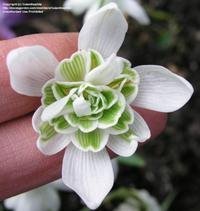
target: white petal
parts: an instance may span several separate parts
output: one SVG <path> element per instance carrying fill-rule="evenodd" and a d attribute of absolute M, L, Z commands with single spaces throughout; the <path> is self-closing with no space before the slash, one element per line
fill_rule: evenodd
<path fill-rule="evenodd" d="M 105 63 L 97 67 L 88 73 L 85 78 L 85 81 L 90 82 L 93 84 L 98 85 L 104 85 L 108 84 L 115 78 L 119 76 L 123 69 L 124 62 L 120 57 L 116 57 L 113 53 L 107 60 Z"/>
<path fill-rule="evenodd" d="M 48 121 L 54 118 L 55 117 L 63 110 L 69 99 L 69 97 L 67 96 L 51 104 L 45 108 L 44 107 L 44 111 L 42 113 L 41 117 L 42 121 Z"/>
<path fill-rule="evenodd" d="M 93 2 L 97 0 L 66 0 L 64 3 L 64 7 L 66 7 L 66 9 L 70 9 L 70 11 L 72 11 L 75 15 L 79 15 L 83 13 L 86 9 L 88 9 Z"/>
<path fill-rule="evenodd" d="M 96 209 L 101 203 L 112 187 L 114 179 L 113 171 L 111 163 L 109 156 L 105 150 L 98 152 L 92 153 L 94 152 L 84 152 L 75 147 L 72 143 L 66 149 L 63 161 L 62 172 L 62 178 L 65 184 L 75 191 L 82 199 L 90 209 Z"/>
<path fill-rule="evenodd" d="M 136 150 L 138 146 L 137 136 L 135 140 L 133 140 L 130 142 L 127 141 L 122 139 L 118 136 L 116 136 L 110 135 L 109 142 L 108 140 L 107 147 L 109 148 L 115 153 L 121 156 L 127 157 L 130 156 L 135 153 Z"/>
<path fill-rule="evenodd" d="M 117 52 L 121 46 L 123 42 L 128 26 L 126 21 L 123 15 L 119 9 L 118 9 L 116 4 L 112 3 L 110 3 L 103 7 L 99 10 L 86 21 L 81 30 L 79 34 L 78 44 L 78 48 L 87 50 L 88 49 L 92 49 L 97 50 L 104 58 L 108 57 L 112 54 Z"/>
<path fill-rule="evenodd" d="M 7 209 L 11 209 L 15 210 L 17 206 L 19 198 L 20 198 L 20 195 L 16 195 L 18 196 L 11 197 L 7 199 L 4 201 L 4 205 Z"/>
<path fill-rule="evenodd" d="M 137 137 L 139 137 L 138 142 L 143 142 L 150 138 L 151 134 L 150 130 L 147 124 L 144 119 L 143 119 L 141 115 L 139 115 L 135 110 L 134 113 L 134 121 L 132 125 L 130 125 L 130 127 L 134 132 Z"/>
<path fill-rule="evenodd" d="M 36 45 L 37 46 L 25 47 L 21 47 L 13 50 L 8 54 L 7 59 L 7 64 L 10 75 L 10 82 L 13 89 L 18 93 L 30 96 L 41 96 L 41 89 L 45 82 L 54 77 L 54 72 L 58 63 L 57 59 L 54 56 L 49 50 L 42 46 Z"/>
<path fill-rule="evenodd" d="M 43 139 L 38 138 L 37 143 L 37 147 L 43 154 L 48 155 L 52 155 L 57 153 L 65 148 L 71 141 L 70 136 L 61 134 L 56 134 L 50 139 L 46 141 L 41 140 Z"/>
<path fill-rule="evenodd" d="M 69 94 L 65 97 L 61 99 L 56 101 L 45 108 L 44 109 L 41 116 L 42 121 L 48 121 L 52 119 L 58 115 L 62 112 L 64 108 L 71 96 L 75 93 L 76 89 L 72 89 Z"/>
<path fill-rule="evenodd" d="M 133 102 L 133 105 L 140 107 L 162 112 L 171 112 L 177 110 L 187 103 L 187 102 L 191 97 L 193 92 L 193 88 L 191 84 L 183 78 L 171 72 L 167 69 L 161 66 L 153 65 L 146 65 L 142 66 L 138 66 L 134 68 L 140 75 L 140 81 L 138 94 L 136 98 Z"/>
<path fill-rule="evenodd" d="M 79 97 L 73 101 L 73 107 L 74 111 L 78 117 L 86 116 L 91 114 L 91 109 L 90 104 L 89 102 L 85 100 L 83 96 L 81 96 Z"/>
<path fill-rule="evenodd" d="M 39 131 L 39 127 L 42 120 L 41 119 L 41 115 L 43 111 L 43 107 L 41 105 L 34 113 L 32 119 L 32 124 L 33 128 L 37 133 Z"/>
<path fill-rule="evenodd" d="M 84 22 L 86 22 L 90 17 L 91 16 L 94 14 L 95 14 L 95 13 L 99 8 L 99 2 L 98 2 L 95 0 L 96 2 L 91 5 L 90 8 L 89 8 L 84 16 Z"/>
<path fill-rule="evenodd" d="M 123 11 L 133 18 L 137 20 L 140 24 L 146 25 L 150 23 L 150 20 L 146 12 L 143 7 L 139 4 L 137 0 L 123 0 L 122 4 L 121 2 L 121 7 L 122 11 Z"/>
<path fill-rule="evenodd" d="M 46 210 L 53 211 L 58 211 L 60 206 L 60 200 L 57 192 L 52 188 L 46 185 L 36 189 L 34 189 L 25 193 L 21 194 L 17 204 L 17 206 L 15 209 L 15 211 L 23 211 L 21 210 L 28 211 L 42 211 Z"/>

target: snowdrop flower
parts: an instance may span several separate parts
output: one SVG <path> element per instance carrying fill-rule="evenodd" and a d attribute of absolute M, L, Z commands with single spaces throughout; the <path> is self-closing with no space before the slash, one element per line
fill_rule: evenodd
<path fill-rule="evenodd" d="M 136 197 L 129 198 L 124 202 L 117 207 L 114 211 L 143 211 L 141 210 L 148 211 L 161 211 L 161 208 L 156 199 L 152 196 L 145 190 L 138 190 L 134 189 L 133 192 Z"/>
<path fill-rule="evenodd" d="M 150 137 L 150 130 L 142 117 L 136 112 L 131 109 L 130 105 L 163 112 L 172 112 L 183 106 L 190 98 L 193 92 L 193 88 L 186 80 L 163 67 L 154 65 L 139 66 L 132 68 L 129 61 L 116 55 L 123 42 L 128 27 L 126 20 L 115 3 L 111 3 L 100 9 L 86 21 L 80 32 L 78 42 L 78 51 L 69 58 L 59 62 L 49 50 L 42 46 L 36 46 L 22 47 L 11 51 L 7 58 L 7 65 L 9 70 L 11 87 L 17 92 L 29 96 L 41 96 L 41 105 L 34 114 L 32 121 L 34 130 L 40 135 L 37 141 L 37 148 L 46 155 L 52 155 L 65 149 L 62 167 L 62 178 L 65 184 L 77 193 L 91 210 L 97 208 L 113 186 L 114 177 L 111 163 L 106 146 L 120 156 L 131 156 L 136 150 L 139 142 L 143 142 Z"/>
<path fill-rule="evenodd" d="M 116 3 L 123 13 L 128 15 L 137 20 L 140 24 L 144 25 L 148 25 L 150 22 L 150 20 L 147 14 L 144 9 L 141 5 L 138 0 L 83 0 L 66 0 L 64 4 L 64 7 L 69 8 L 75 15 L 79 15 L 87 11 L 85 15 L 85 20 L 86 20 L 100 8 L 105 5 L 111 2 L 112 2 Z"/>
<path fill-rule="evenodd" d="M 59 189 L 64 186 L 64 185 L 61 180 L 46 185 L 18 195 L 7 199 L 4 202 L 4 204 L 7 209 L 11 209 L 15 211 L 59 211 L 60 205 L 60 200 L 57 189 Z M 62 190 L 64 190 L 63 187 Z"/>

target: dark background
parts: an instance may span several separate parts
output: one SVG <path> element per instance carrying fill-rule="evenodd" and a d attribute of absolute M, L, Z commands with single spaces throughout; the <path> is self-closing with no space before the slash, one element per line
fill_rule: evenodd
<path fill-rule="evenodd" d="M 131 18 L 128 18 L 129 28 L 125 41 L 119 53 L 133 62 L 134 66 L 142 64 L 159 64 L 167 67 L 172 71 L 181 75 L 191 82 L 194 87 L 195 91 L 193 96 L 189 103 L 180 110 L 169 115 L 168 122 L 166 129 L 162 135 L 139 148 L 137 153 L 145 164 L 128 164 L 128 161 L 120 162 L 119 173 L 113 191 L 121 187 L 134 187 L 140 189 L 146 189 L 162 203 L 167 198 L 171 199 L 171 204 L 168 210 L 173 211 L 200 211 L 200 117 L 199 113 L 200 103 L 200 95 L 199 91 L 200 77 L 200 0 L 175 0 L 171 1 L 167 0 L 148 0 L 150 1 L 142 1 L 150 18 L 152 23 L 148 26 L 141 26 Z M 38 15 L 30 15 L 22 22 L 12 27 L 17 36 L 33 33 L 79 31 L 82 25 L 82 17 L 75 17 L 71 13 L 62 11 L 56 12 L 51 10 L 51 12 Z M 83 208 L 78 196 L 73 193 L 60 193 L 62 200 L 62 211 L 67 210 L 72 211 L 79 210 Z M 105 203 L 97 210 L 113 210 L 116 206 L 118 202 L 115 201 L 108 205 Z M 63 0 L 56 1 L 45 1 L 46 5 L 62 6 Z"/>

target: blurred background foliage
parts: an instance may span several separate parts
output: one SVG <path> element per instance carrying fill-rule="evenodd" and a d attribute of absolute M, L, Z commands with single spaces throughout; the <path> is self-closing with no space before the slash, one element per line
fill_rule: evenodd
<path fill-rule="evenodd" d="M 124 43 L 119 54 L 131 61 L 134 66 L 142 64 L 159 64 L 167 67 L 172 71 L 184 76 L 194 85 L 195 92 L 190 102 L 181 110 L 169 115 L 167 127 L 163 134 L 139 148 L 135 156 L 128 158 L 119 158 L 119 173 L 113 190 L 107 198 L 102 206 L 97 210 L 102 211 L 113 210 L 129 195 L 130 188 L 145 189 L 152 195 L 162 204 L 163 210 L 178 211 L 200 211 L 200 117 L 199 113 L 200 103 L 200 94 L 199 90 L 200 74 L 200 0 L 175 0 L 171 1 L 167 0 L 144 0 L 143 4 L 151 20 L 151 24 L 147 26 L 140 25 L 132 19 L 127 17 L 129 24 L 129 29 Z M 82 16 L 78 17 L 69 12 L 59 10 L 47 12 L 40 14 L 27 15 L 24 20 L 11 28 L 18 36 L 35 33 L 46 33 L 79 31 L 82 25 Z M 61 211 L 67 210 L 71 211 L 80 210 L 86 210 L 81 203 L 78 196 L 73 193 L 64 193 L 60 193 L 62 204 Z M 63 6 L 63 0 L 50 0 L 41 2 L 46 5 L 55 6 Z M 0 211 L 6 210 L 1 203 Z M 121 197 L 115 196 L 120 194 Z"/>

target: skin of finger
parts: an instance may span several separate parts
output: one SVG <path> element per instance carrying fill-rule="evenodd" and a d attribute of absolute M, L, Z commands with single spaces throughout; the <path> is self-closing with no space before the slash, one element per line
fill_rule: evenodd
<path fill-rule="evenodd" d="M 63 151 L 52 156 L 45 156 L 38 150 L 36 146 L 37 134 L 33 131 L 31 123 L 31 118 L 32 114 L 27 116 L 18 118 L 18 119 L 10 121 L 0 125 L 0 147 L 1 151 L 0 156 L 0 200 L 2 200 L 9 197 L 29 190 L 39 186 L 50 182 L 56 179 L 61 177 L 61 170 L 63 154 L 64 150 Z M 150 127 L 153 138 L 154 136 L 159 134 L 164 127 L 164 115 L 160 113 L 141 109 L 136 109 L 144 118 L 148 123 Z M 112 153 L 109 154 L 113 157 L 115 155 Z M 162 128 L 156 124 L 163 125 Z"/>
<path fill-rule="evenodd" d="M 22 116 L 36 109 L 40 103 L 40 99 L 36 97 L 30 97 L 18 94 L 11 88 L 9 79 L 9 75 L 8 70 L 6 64 L 6 58 L 8 53 L 13 49 L 24 46 L 38 45 L 42 45 L 50 50 L 55 56 L 59 61 L 63 59 L 68 57 L 77 50 L 77 33 L 58 33 L 52 34 L 44 34 L 28 35 L 5 41 L 0 41 L 0 97 L 1 95 L 0 104 L 0 123 Z"/>
<path fill-rule="evenodd" d="M 31 114 L 5 123 L 0 125 L 0 146 L 1 150 L 0 157 L 0 200 L 7 198 L 31 189 L 36 187 L 50 182 L 60 177 L 61 175 L 61 167 L 63 152 L 57 154 L 52 156 L 45 156 L 38 150 L 36 146 L 37 134 L 33 131 L 31 123 Z"/>

